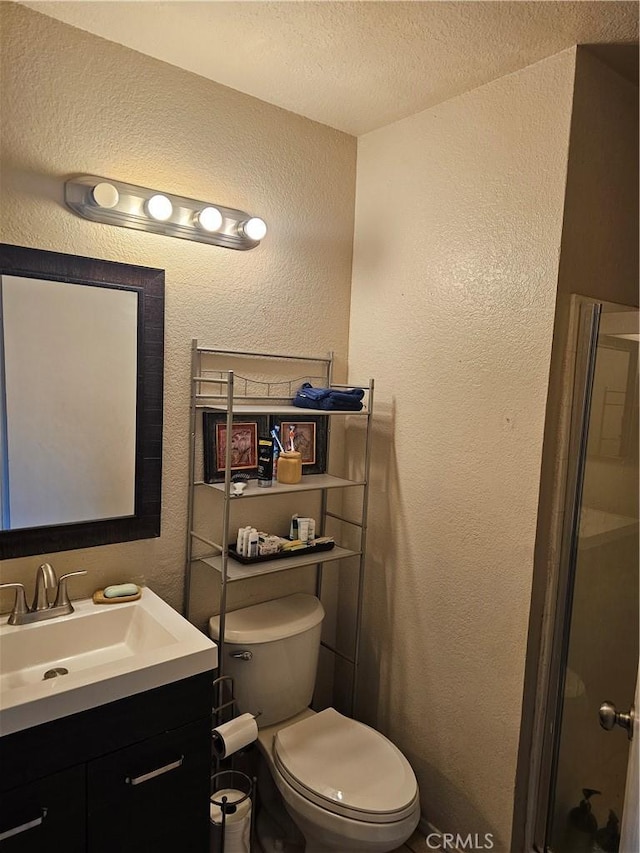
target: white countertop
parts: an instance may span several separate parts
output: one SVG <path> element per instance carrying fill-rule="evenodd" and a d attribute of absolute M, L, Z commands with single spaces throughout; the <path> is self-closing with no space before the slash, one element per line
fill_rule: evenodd
<path fill-rule="evenodd" d="M 96 606 L 90 598 L 73 602 L 74 613 L 30 625 L 10 626 L 5 615 L 0 624 L 0 735 L 5 735 L 105 704 L 216 668 L 218 661 L 217 646 L 149 589 L 145 588 L 139 601 Z M 44 673 L 55 668 L 66 668 L 69 673 L 44 680 Z"/>

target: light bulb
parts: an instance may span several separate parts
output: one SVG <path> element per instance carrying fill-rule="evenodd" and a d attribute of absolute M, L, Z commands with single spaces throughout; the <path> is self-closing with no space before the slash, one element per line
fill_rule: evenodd
<path fill-rule="evenodd" d="M 149 215 L 154 219 L 161 221 L 165 221 L 169 219 L 173 211 L 173 206 L 169 198 L 161 194 L 157 194 L 150 197 L 146 203 L 146 208 Z"/>
<path fill-rule="evenodd" d="M 94 203 L 99 207 L 109 209 L 113 208 L 118 204 L 119 198 L 119 193 L 115 186 L 107 182 L 100 182 L 93 187 L 91 191 L 91 197 Z"/>
<path fill-rule="evenodd" d="M 215 207 L 209 206 L 204 208 L 195 215 L 195 219 L 198 225 L 204 230 L 208 232 L 213 232 L 218 230 L 222 224 L 223 218 L 221 212 Z"/>
<path fill-rule="evenodd" d="M 264 238 L 267 232 L 267 227 L 265 222 L 261 218 L 253 217 L 240 224 L 240 229 L 245 236 L 254 241 L 259 241 Z"/>

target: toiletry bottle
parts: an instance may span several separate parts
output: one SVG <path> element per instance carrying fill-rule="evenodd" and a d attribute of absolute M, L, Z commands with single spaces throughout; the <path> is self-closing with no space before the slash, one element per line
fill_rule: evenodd
<path fill-rule="evenodd" d="M 254 557 L 258 556 L 259 546 L 259 536 L 258 532 L 256 528 L 251 528 L 249 540 L 249 546 L 248 557 Z"/>
<path fill-rule="evenodd" d="M 272 487 L 273 458 L 273 449 L 274 443 L 271 438 L 266 438 L 260 437 L 258 443 L 258 454 L 257 483 L 259 487 Z"/>
<path fill-rule="evenodd" d="M 293 541 L 298 539 L 298 521 L 299 517 L 298 514 L 294 514 L 291 518 L 289 534 L 289 539 Z"/>
<path fill-rule="evenodd" d="M 243 533 L 242 547 L 241 554 L 246 557 L 250 556 L 249 550 L 251 530 L 251 526 L 245 526 Z"/>
<path fill-rule="evenodd" d="M 619 819 L 614 811 L 610 809 L 607 825 L 596 832 L 593 846 L 592 853 L 617 853 L 620 845 L 620 832 Z"/>
<path fill-rule="evenodd" d="M 581 853 L 585 851 L 591 853 L 597 829 L 597 820 L 593 814 L 589 800 L 595 794 L 600 794 L 598 790 L 582 788 L 583 798 L 577 806 L 570 810 L 563 840 L 563 849 L 569 850 L 573 853 Z"/>
<path fill-rule="evenodd" d="M 273 452 L 273 463 L 272 478 L 275 483 L 277 480 L 277 469 L 279 454 L 285 450 L 281 443 L 279 436 L 280 426 L 275 424 L 271 430 L 270 434 L 274 441 Z"/>
<path fill-rule="evenodd" d="M 286 451 L 279 454 L 278 464 L 277 479 L 279 483 L 290 484 L 295 484 L 301 481 L 302 471 L 301 454 L 297 451 Z"/>
<path fill-rule="evenodd" d="M 298 538 L 306 544 L 308 544 L 309 536 L 309 518 L 300 518 L 298 524 L 299 524 L 298 531 Z"/>

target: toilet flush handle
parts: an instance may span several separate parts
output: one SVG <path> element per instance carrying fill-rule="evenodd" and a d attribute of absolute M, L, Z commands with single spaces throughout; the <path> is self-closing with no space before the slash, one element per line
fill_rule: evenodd
<path fill-rule="evenodd" d="M 231 652 L 228 655 L 232 658 L 245 661 L 248 661 L 252 660 L 253 655 L 251 651 L 247 650 Z"/>

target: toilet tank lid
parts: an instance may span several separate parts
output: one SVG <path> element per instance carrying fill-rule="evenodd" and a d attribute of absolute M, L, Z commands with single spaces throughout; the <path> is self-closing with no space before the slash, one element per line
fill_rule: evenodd
<path fill-rule="evenodd" d="M 318 625 L 324 617 L 324 609 L 321 603 L 315 596 L 299 593 L 237 610 L 227 613 L 225 623 L 225 642 L 237 644 L 257 644 L 271 642 L 300 634 Z M 213 616 L 209 621 L 209 633 L 214 640 L 218 640 L 220 632 L 220 616 Z"/>

